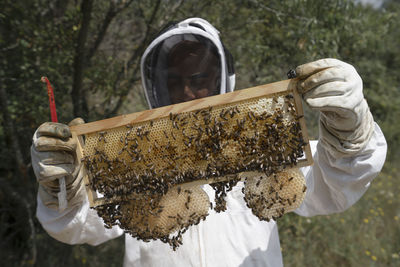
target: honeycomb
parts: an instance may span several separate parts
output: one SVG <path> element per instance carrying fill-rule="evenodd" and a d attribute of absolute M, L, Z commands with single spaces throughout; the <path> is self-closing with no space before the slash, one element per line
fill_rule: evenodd
<path fill-rule="evenodd" d="M 239 180 L 245 180 L 244 199 L 255 215 L 261 220 L 275 219 L 298 207 L 304 197 L 305 191 L 304 177 L 296 170 L 298 162 L 304 158 L 304 150 L 308 143 L 300 123 L 302 116 L 297 110 L 293 92 L 288 91 L 180 113 L 170 113 L 158 118 L 85 134 L 85 141 L 82 160 L 88 175 L 87 190 L 96 193 L 91 205 L 103 219 L 106 227 L 117 225 L 133 236 L 144 241 L 158 239 L 171 245 L 174 250 L 182 243 L 182 235 L 190 226 L 198 223 L 207 216 L 210 208 L 218 212 L 226 211 L 225 197 Z M 215 203 L 210 203 L 207 194 L 200 188 L 201 184 L 210 184 L 215 191 Z"/>

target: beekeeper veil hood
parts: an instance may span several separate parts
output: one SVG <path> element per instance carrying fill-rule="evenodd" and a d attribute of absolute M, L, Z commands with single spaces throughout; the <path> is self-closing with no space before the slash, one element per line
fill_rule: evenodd
<path fill-rule="evenodd" d="M 155 108 L 181 102 L 186 100 L 174 101 L 174 93 L 178 88 L 177 84 L 187 82 L 195 91 L 199 89 L 199 94 L 196 98 L 233 91 L 235 83 L 235 76 L 232 56 L 222 43 L 219 37 L 219 33 L 210 23 L 203 19 L 197 18 L 190 18 L 175 24 L 171 25 L 161 32 L 155 40 L 148 46 L 143 55 L 141 61 L 141 69 L 142 83 L 148 103 L 150 108 Z M 187 66 L 191 69 L 196 69 L 189 76 L 185 76 L 186 69 L 182 68 L 177 68 L 181 75 L 175 78 L 176 73 L 171 73 L 171 66 L 178 60 L 185 61 Z M 207 87 L 208 91 L 205 95 L 201 95 L 200 89 Z M 183 91 L 182 86 L 180 91 Z"/>

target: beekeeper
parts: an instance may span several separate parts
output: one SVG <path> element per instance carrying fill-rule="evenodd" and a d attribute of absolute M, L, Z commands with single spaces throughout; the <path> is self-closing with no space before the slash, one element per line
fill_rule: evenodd
<path fill-rule="evenodd" d="M 319 140 L 310 142 L 314 161 L 313 165 L 300 169 L 304 174 L 308 190 L 304 201 L 295 212 L 302 216 L 310 216 L 335 213 L 344 211 L 360 199 L 383 166 L 387 148 L 385 139 L 379 127 L 374 121 L 364 96 L 362 80 L 353 66 L 336 59 L 322 59 L 297 67 L 298 89 L 307 104 L 314 110 L 320 111 Z M 206 220 L 190 228 L 183 236 L 183 244 L 174 252 L 169 245 L 157 240 L 146 243 L 125 235 L 125 266 L 282 266 L 282 258 L 276 221 L 261 221 L 246 207 L 241 190 L 243 184 L 239 183 L 227 196 L 227 212 L 217 214 L 212 209 Z M 232 91 L 236 82 L 232 57 L 220 41 L 218 31 L 204 19 L 191 18 L 167 28 L 149 46 L 142 57 L 141 66 L 143 86 L 149 106 L 153 108 Z M 118 226 L 107 230 L 94 210 L 90 209 L 81 174 L 81 165 L 74 155 L 76 144 L 72 139 L 68 126 L 56 123 L 45 123 L 38 128 L 34 135 L 31 151 L 33 168 L 39 184 L 37 216 L 42 225 L 51 236 L 64 243 L 97 245 L 124 234 Z M 66 177 L 68 207 L 63 212 L 58 211 L 58 181 L 59 177 Z M 212 200 L 214 191 L 206 184 L 204 189 Z M 78 118 L 73 124 L 82 123 Z"/>

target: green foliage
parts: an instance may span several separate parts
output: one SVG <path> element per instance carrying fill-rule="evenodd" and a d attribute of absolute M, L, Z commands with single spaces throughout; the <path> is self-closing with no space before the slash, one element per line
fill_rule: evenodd
<path fill-rule="evenodd" d="M 349 210 L 342 214 L 304 218 L 291 214 L 283 217 L 279 222 L 284 259 L 286 266 L 395 266 L 399 265 L 400 242 L 394 237 L 399 236 L 399 177 L 394 161 L 400 154 L 400 128 L 396 120 L 400 115 L 400 45 L 400 2 L 388 0 L 383 9 L 378 10 L 357 5 L 345 0 L 293 0 L 271 1 L 254 0 L 244 1 L 233 0 L 139 1 L 122 9 L 125 1 L 94 1 L 89 31 L 84 49 L 86 57 L 83 70 L 83 100 L 89 107 L 88 114 L 82 114 L 90 121 L 146 109 L 145 98 L 141 90 L 139 65 L 140 57 L 147 45 L 166 22 L 194 16 L 208 19 L 221 33 L 222 40 L 234 56 L 237 75 L 237 88 L 244 88 L 285 79 L 288 70 L 307 62 L 326 57 L 338 58 L 355 66 L 364 81 L 364 93 L 375 119 L 381 127 L 388 141 L 389 151 L 387 165 L 363 198 Z M 5 0 L 0 3 L 0 89 L 6 91 L 6 105 L 1 105 L 0 130 L 0 223 L 2 266 L 26 265 L 51 266 L 64 261 L 66 266 L 103 266 L 122 265 L 123 242 L 121 238 L 97 247 L 84 245 L 70 246 L 57 242 L 46 234 L 34 216 L 37 184 L 30 166 L 30 146 L 33 133 L 42 122 L 50 120 L 46 88 L 40 81 L 42 75 L 48 76 L 54 87 L 59 121 L 65 123 L 73 118 L 74 108 L 71 95 L 76 69 L 74 65 L 78 37 L 82 22 L 80 1 L 32 0 L 13 1 Z M 90 58 L 90 52 L 96 43 L 109 10 L 119 10 L 113 18 L 98 46 Z M 306 108 L 307 125 L 313 138 L 318 138 L 317 114 Z M 22 177 L 16 166 L 17 156 L 9 141 L 16 141 L 28 171 Z M 15 134 L 6 125 L 11 122 Z"/>
<path fill-rule="evenodd" d="M 374 182 L 371 187 L 359 202 L 343 213 L 326 216 L 319 216 L 308 218 L 298 216 L 290 213 L 279 221 L 282 252 L 284 256 L 284 265 L 289 266 L 400 266 L 400 241 L 397 237 L 400 233 L 399 223 L 400 219 L 400 213 L 398 208 L 400 204 L 400 184 L 398 180 L 398 169 L 396 165 L 387 163 L 382 173 Z"/>

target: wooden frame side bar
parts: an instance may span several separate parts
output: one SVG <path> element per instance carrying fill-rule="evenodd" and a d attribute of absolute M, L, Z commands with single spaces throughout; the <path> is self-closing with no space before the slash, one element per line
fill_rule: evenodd
<path fill-rule="evenodd" d="M 85 166 L 82 166 L 83 178 L 89 202 L 91 207 L 93 207 L 98 199 L 96 195 L 97 195 L 95 191 L 91 189 L 90 185 L 89 187 L 90 182 Z M 77 140 L 77 146 L 76 150 L 77 158 L 76 160 L 81 161 L 84 155 L 83 152 L 84 143 L 83 138 L 82 136 L 77 136 L 76 132 L 72 132 L 72 138 Z"/>
<path fill-rule="evenodd" d="M 304 111 L 302 105 L 302 99 L 300 95 L 295 87 L 296 83 L 296 79 L 291 80 L 291 84 L 292 83 L 291 87 L 293 87 L 293 94 L 295 102 L 297 113 L 302 116 L 299 120 L 300 126 L 302 131 L 303 139 L 306 144 L 304 150 L 306 158 L 308 164 L 305 165 L 305 166 L 314 164 L 313 163 L 313 162 L 311 150 L 309 142 L 309 138 L 306 126 L 306 124 L 304 116 Z"/>

